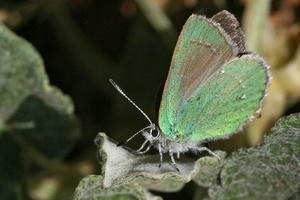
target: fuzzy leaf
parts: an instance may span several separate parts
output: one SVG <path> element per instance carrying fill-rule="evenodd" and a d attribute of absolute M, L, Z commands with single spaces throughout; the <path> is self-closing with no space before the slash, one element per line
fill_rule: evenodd
<path fill-rule="evenodd" d="M 300 187 L 300 114 L 296 114 L 285 118 L 282 118 L 271 131 L 271 135 L 265 136 L 263 145 L 233 153 L 231 157 L 227 161 L 221 173 L 221 185 L 215 185 L 209 189 L 209 196 L 213 199 L 268 199 L 272 200 L 277 199 L 287 199 L 296 194 Z"/>
<path fill-rule="evenodd" d="M 90 175 L 81 180 L 77 188 L 76 189 L 74 196 L 74 200 L 129 200 L 161 200 L 161 198 L 156 196 L 153 196 L 143 188 L 141 186 L 132 184 L 127 184 L 120 186 L 107 190 L 101 188 L 103 179 L 102 176 L 92 175 Z"/>
<path fill-rule="evenodd" d="M 79 136 L 78 122 L 73 115 L 73 105 L 71 99 L 56 88 L 49 85 L 49 81 L 44 68 L 43 62 L 36 50 L 27 42 L 23 39 L 17 36 L 2 24 L 0 24 L 0 116 L 0 135 L 6 132 L 12 132 L 15 134 L 23 134 L 25 140 L 33 145 L 49 157 L 55 158 L 64 156 L 72 146 Z"/>
<path fill-rule="evenodd" d="M 181 172 L 177 172 L 166 157 L 160 168 L 159 165 L 159 155 L 148 155 L 144 156 L 136 155 L 130 150 L 125 149 L 121 147 L 117 147 L 104 133 L 99 133 L 95 141 L 98 146 L 99 150 L 100 161 L 102 166 L 103 183 L 103 187 L 107 189 L 113 187 L 132 182 L 136 183 L 148 189 L 166 192 L 174 192 L 180 190 L 187 182 L 191 181 L 194 177 L 197 182 L 204 182 L 203 186 L 214 180 L 211 179 L 217 178 L 218 173 L 215 167 L 213 167 L 211 173 L 207 167 L 210 163 L 213 166 L 220 164 L 223 164 L 215 158 L 211 157 L 203 157 L 196 161 L 191 159 L 182 158 L 177 162 L 177 166 Z M 202 172 L 207 172 L 210 177 L 215 171 L 217 174 L 209 178 L 198 178 L 202 175 L 203 177 L 207 175 Z M 225 158 L 225 153 L 221 152 L 217 152 L 221 158 Z M 204 164 L 205 169 L 200 170 Z M 200 171 L 201 175 L 197 175 Z"/>
<path fill-rule="evenodd" d="M 19 147 L 16 141 L 24 140 L 22 148 L 27 145 L 41 152 L 46 156 L 50 158 L 60 158 L 64 156 L 73 145 L 79 136 L 78 122 L 73 115 L 73 105 L 70 98 L 54 87 L 50 86 L 43 64 L 42 60 L 32 45 L 27 42 L 23 39 L 17 36 L 2 24 L 0 22 L 0 124 L 0 199 L 6 200 L 17 199 L 26 199 L 22 178 L 24 174 L 22 166 L 20 145 Z"/>
<path fill-rule="evenodd" d="M 196 164 L 197 164 L 198 172 L 193 178 L 194 181 L 199 185 L 203 187 L 208 187 L 217 182 L 221 169 L 224 164 L 224 160 L 219 161 L 214 159 L 212 159 L 209 157 L 206 157 L 199 159 Z M 225 158 L 226 154 L 223 152 L 221 153 L 222 157 Z"/>

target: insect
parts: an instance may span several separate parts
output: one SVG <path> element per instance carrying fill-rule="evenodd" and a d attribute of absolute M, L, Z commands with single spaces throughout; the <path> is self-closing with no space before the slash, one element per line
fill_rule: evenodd
<path fill-rule="evenodd" d="M 259 116 L 264 98 L 271 79 L 270 68 L 265 62 L 263 58 L 249 51 L 245 43 L 245 37 L 235 17 L 227 11 L 222 11 L 210 18 L 193 14 L 187 20 L 182 30 L 176 45 L 168 75 L 164 86 L 158 114 L 158 125 L 154 124 L 150 119 L 122 90 L 114 81 L 109 79 L 113 86 L 131 103 L 143 114 L 150 124 L 118 145 L 123 145 L 140 133 L 145 137 L 145 141 L 137 151 L 142 154 L 146 153 L 152 146 L 158 149 L 160 157 L 160 167 L 163 160 L 163 153 L 168 153 L 175 168 L 179 171 L 174 158 L 175 153 L 179 159 L 180 154 L 188 151 L 199 152 L 206 151 L 215 157 L 219 159 L 219 156 L 209 149 L 200 144 L 206 142 L 226 138 L 242 129 L 244 125 Z"/>

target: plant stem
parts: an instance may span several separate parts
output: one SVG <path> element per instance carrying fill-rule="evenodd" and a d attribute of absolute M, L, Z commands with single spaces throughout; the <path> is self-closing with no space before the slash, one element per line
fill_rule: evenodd
<path fill-rule="evenodd" d="M 79 174 L 81 173 L 77 170 L 62 163 L 61 161 L 57 160 L 51 160 L 49 159 L 38 150 L 31 144 L 27 142 L 24 138 L 24 137 L 17 133 L 10 131 L 12 132 L 7 132 L 13 140 L 15 143 L 19 145 L 24 155 L 31 155 L 25 158 L 29 158 L 32 162 L 37 164 L 41 167 L 55 174 L 63 175 L 64 177 L 68 176 L 72 177 L 75 174 Z"/>
<path fill-rule="evenodd" d="M 111 90 L 110 86 L 107 81 L 109 77 L 113 76 L 118 76 L 121 68 L 115 63 L 106 57 L 100 52 L 95 49 L 88 39 L 81 31 L 71 17 L 68 7 L 62 3 L 56 1 L 50 3 L 46 8 L 51 15 L 50 20 L 54 28 L 58 38 L 63 45 L 68 51 L 72 56 L 78 64 L 77 66 L 80 70 L 95 86 L 102 90 Z"/>
<path fill-rule="evenodd" d="M 173 26 L 171 21 L 168 17 L 159 6 L 156 1 L 152 0 L 135 0 L 135 1 L 142 11 L 149 22 L 153 27 L 160 35 L 167 48 L 173 48 L 177 38 L 177 34 Z"/>
<path fill-rule="evenodd" d="M 269 14 L 271 1 L 269 0 L 247 0 L 246 9 L 244 13 L 243 25 L 244 27 L 246 38 L 246 42 L 250 50 L 255 52 L 261 55 L 263 51 L 262 43 L 266 22 L 267 24 L 267 18 Z"/>

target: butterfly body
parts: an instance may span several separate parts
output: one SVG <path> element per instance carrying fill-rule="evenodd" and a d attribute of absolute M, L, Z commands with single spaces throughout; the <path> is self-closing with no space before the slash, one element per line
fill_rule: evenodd
<path fill-rule="evenodd" d="M 170 140 L 170 138 L 159 129 L 159 127 L 155 126 L 157 127 L 149 128 L 150 129 L 144 131 L 143 134 L 143 135 L 146 139 L 146 141 L 150 141 L 151 145 L 157 149 L 161 148 L 162 153 L 166 153 L 170 151 L 174 153 L 180 153 L 187 152 L 193 150 L 195 151 L 198 148 L 199 142 L 191 141 L 181 141 L 177 140 L 177 141 Z M 154 137 L 151 132 L 153 131 L 157 131 L 159 133 Z"/>
<path fill-rule="evenodd" d="M 238 131 L 248 121 L 255 116 L 255 112 L 260 112 L 261 102 L 264 96 L 266 88 L 269 83 L 269 68 L 265 63 L 263 59 L 253 53 L 249 53 L 239 57 L 238 53 L 247 51 L 242 32 L 236 32 L 234 36 L 227 34 L 220 24 L 212 19 L 208 19 L 202 16 L 192 15 L 187 21 L 182 31 L 176 46 L 167 80 L 165 85 L 159 112 L 159 125 L 162 132 L 168 136 L 171 141 L 204 141 L 227 137 L 231 134 Z M 229 16 L 233 19 L 236 19 L 229 13 L 224 11 L 216 15 L 224 19 Z M 243 41 L 238 44 L 232 39 L 235 36 Z M 239 24 L 236 20 L 231 24 Z"/>
<path fill-rule="evenodd" d="M 244 35 L 235 17 L 227 11 L 223 11 L 218 13 L 211 18 L 195 15 L 190 16 L 183 28 L 176 45 L 167 79 L 164 87 L 159 109 L 158 118 L 158 126 L 152 123 L 150 119 L 141 111 L 151 124 L 149 126 L 141 130 L 146 140 L 137 152 L 145 153 L 153 146 L 158 149 L 162 161 L 162 153 L 169 153 L 173 164 L 176 166 L 173 153 L 179 154 L 184 152 L 191 151 L 197 152 L 206 150 L 211 154 L 218 157 L 215 153 L 200 145 L 205 142 L 222 138 L 226 138 L 242 129 L 244 125 L 258 116 L 261 110 L 263 100 L 271 78 L 269 66 L 266 65 L 264 59 L 255 54 L 250 52 L 246 46 Z M 149 144 L 145 151 L 141 151 L 147 144 Z M 119 88 L 119 92 L 123 93 Z M 131 100 L 123 94 L 127 99 Z"/>

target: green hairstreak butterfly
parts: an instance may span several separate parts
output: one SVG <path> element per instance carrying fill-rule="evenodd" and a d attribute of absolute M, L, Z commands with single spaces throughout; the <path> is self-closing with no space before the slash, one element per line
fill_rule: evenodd
<path fill-rule="evenodd" d="M 201 144 L 208 141 L 226 138 L 242 129 L 245 124 L 259 116 L 264 98 L 271 79 L 270 68 L 265 62 L 263 58 L 249 51 L 245 43 L 245 39 L 238 22 L 232 14 L 226 11 L 222 11 L 210 18 L 197 15 L 191 15 L 184 25 L 176 45 L 168 75 L 164 87 L 158 115 L 158 126 L 154 124 L 144 112 L 110 79 L 113 86 L 135 106 L 149 121 L 150 125 L 141 130 L 122 143 L 126 143 L 139 133 L 144 135 L 145 141 L 137 152 L 145 153 L 153 146 L 158 149 L 161 163 L 163 158 L 163 153 L 169 153 L 173 165 L 178 170 L 173 156 L 175 152 L 179 158 L 180 153 L 191 151 L 197 152 L 206 151 L 218 158 L 216 154 Z"/>

